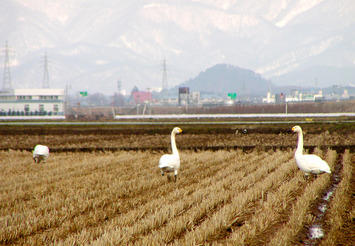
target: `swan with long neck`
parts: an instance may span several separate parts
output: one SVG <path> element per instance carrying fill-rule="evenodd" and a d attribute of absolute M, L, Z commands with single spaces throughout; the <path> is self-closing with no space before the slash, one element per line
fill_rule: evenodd
<path fill-rule="evenodd" d="M 326 172 L 327 173 L 331 173 L 330 169 L 328 164 L 318 156 L 313 154 L 303 154 L 303 135 L 302 130 L 300 126 L 294 126 L 291 131 L 298 133 L 298 143 L 297 148 L 295 152 L 295 159 L 298 167 L 307 175 L 311 174 L 310 173 L 314 174 L 318 174 Z"/>
<path fill-rule="evenodd" d="M 172 130 L 171 135 L 171 140 L 172 154 L 165 154 L 160 158 L 159 163 L 159 167 L 161 171 L 162 177 L 166 173 L 170 172 L 174 172 L 174 177 L 176 182 L 178 171 L 180 167 L 180 159 L 178 150 L 176 146 L 175 137 L 175 135 L 180 133 L 183 131 L 178 127 L 176 127 Z"/>

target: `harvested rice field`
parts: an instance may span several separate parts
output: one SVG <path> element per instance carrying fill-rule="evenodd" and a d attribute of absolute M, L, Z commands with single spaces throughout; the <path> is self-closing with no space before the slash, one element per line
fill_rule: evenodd
<path fill-rule="evenodd" d="M 307 178 L 299 171 L 293 158 L 297 137 L 286 132 L 289 139 L 284 148 L 266 149 L 256 147 L 246 151 L 241 148 L 210 150 L 194 150 L 182 148 L 185 142 L 193 145 L 194 141 L 183 139 L 185 135 L 177 136 L 177 145 L 180 150 L 181 166 L 177 181 L 160 175 L 158 165 L 159 157 L 167 151 L 151 148 L 135 151 L 80 151 L 82 141 L 76 151 L 52 151 L 46 163 L 34 164 L 27 146 L 0 151 L 0 245 L 305 245 L 354 245 L 354 172 L 355 154 L 348 148 L 315 147 L 309 150 L 325 159 L 331 168 L 333 174 L 324 174 Z M 52 140 L 52 147 L 67 146 L 63 135 L 56 140 L 55 134 Z M 210 146 L 223 145 L 223 135 L 211 139 Z M 5 141 L 24 138 L 25 134 L 5 136 Z M 169 145 L 169 134 L 163 134 L 161 145 Z M 317 134 L 320 138 L 334 137 L 334 132 Z M 155 145 L 150 134 L 146 134 L 146 144 Z M 95 134 L 97 147 L 102 146 L 99 135 Z M 275 139 L 283 134 L 268 133 Z M 312 140 L 305 134 L 305 143 Z M 131 140 L 140 138 L 132 134 Z M 47 139 L 38 135 L 37 140 Z M 128 145 L 131 138 L 125 138 Z M 192 138 L 198 139 L 198 134 Z"/>

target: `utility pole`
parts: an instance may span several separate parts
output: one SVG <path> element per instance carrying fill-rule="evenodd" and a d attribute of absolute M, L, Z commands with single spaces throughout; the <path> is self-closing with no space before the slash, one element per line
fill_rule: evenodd
<path fill-rule="evenodd" d="M 10 69 L 9 54 L 9 50 L 8 43 L 6 40 L 5 49 L 5 56 L 4 65 L 3 82 L 3 86 L 2 90 L 5 91 L 11 90 L 12 89 L 12 85 Z"/>
<path fill-rule="evenodd" d="M 42 88 L 49 88 L 49 79 L 48 64 L 47 52 L 45 52 L 44 59 L 44 68 L 43 79 Z"/>

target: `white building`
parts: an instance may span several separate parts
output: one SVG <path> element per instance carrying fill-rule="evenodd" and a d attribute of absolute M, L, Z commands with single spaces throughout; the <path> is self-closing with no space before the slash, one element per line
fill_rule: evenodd
<path fill-rule="evenodd" d="M 271 92 L 267 92 L 267 97 L 262 99 L 263 103 L 275 103 L 275 95 L 271 95 Z"/>
<path fill-rule="evenodd" d="M 196 105 L 200 104 L 200 92 L 198 91 L 193 91 L 192 93 L 191 91 L 190 98 L 190 103 Z"/>
<path fill-rule="evenodd" d="M 0 116 L 44 116 L 56 118 L 64 118 L 64 89 L 52 89 L 47 88 L 43 89 L 14 89 L 6 91 L 0 91 Z"/>
<path fill-rule="evenodd" d="M 341 97 L 343 98 L 341 99 L 349 99 L 350 97 L 347 89 L 344 89 L 344 91 Z"/>
<path fill-rule="evenodd" d="M 318 94 L 314 94 L 314 101 L 320 101 L 324 100 L 324 98 L 322 90 L 319 90 Z"/>

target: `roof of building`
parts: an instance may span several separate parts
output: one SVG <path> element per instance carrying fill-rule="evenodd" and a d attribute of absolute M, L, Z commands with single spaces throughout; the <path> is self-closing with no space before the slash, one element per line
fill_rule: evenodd
<path fill-rule="evenodd" d="M 38 95 L 42 96 L 53 95 L 64 95 L 64 89 L 60 89 L 44 88 L 32 88 L 30 89 L 13 89 L 9 91 L 1 91 L 0 94 L 5 95 L 10 95 L 21 96 L 30 95 L 34 96 Z"/>

